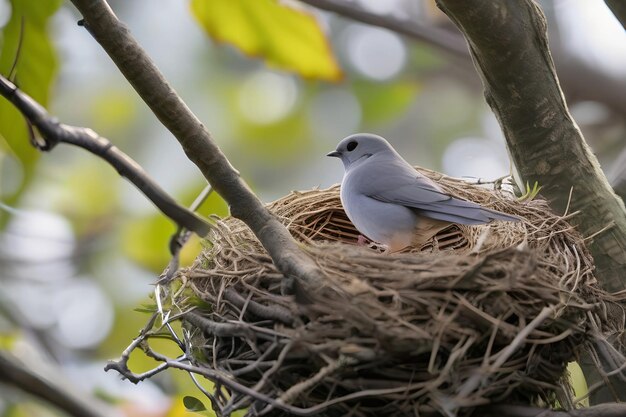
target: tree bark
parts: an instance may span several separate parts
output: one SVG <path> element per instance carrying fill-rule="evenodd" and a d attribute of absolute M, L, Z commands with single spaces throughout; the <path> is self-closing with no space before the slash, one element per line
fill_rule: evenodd
<path fill-rule="evenodd" d="M 206 128 L 191 111 L 165 79 L 149 56 L 131 35 L 129 30 L 120 22 L 104 0 L 71 0 L 85 20 L 81 22 L 107 53 L 136 91 L 160 121 L 178 140 L 187 156 L 200 170 L 218 194 L 224 198 L 228 204 L 232 215 L 246 223 L 268 252 L 277 267 L 286 277 L 294 278 L 311 290 L 317 287 L 322 273 L 315 264 L 298 246 L 288 231 L 265 207 L 249 188 L 221 151 Z"/>
<path fill-rule="evenodd" d="M 621 24 L 626 30 L 626 1 L 622 0 L 605 0 L 605 2 L 610 9 Z"/>
<path fill-rule="evenodd" d="M 612 292 L 626 289 L 626 212 L 622 200 L 615 195 L 567 108 L 554 68 L 547 41 L 545 17 L 539 7 L 531 0 L 438 0 L 438 5 L 455 23 L 465 35 L 476 67 L 483 82 L 487 101 L 496 115 L 507 139 L 507 145 L 522 181 L 533 184 L 536 180 L 542 187 L 542 195 L 547 198 L 556 212 L 581 211 L 573 219 L 582 235 L 590 237 L 589 246 L 595 261 L 597 278 L 604 289 Z M 614 401 L 614 397 L 606 389 L 592 396 L 592 402 Z M 619 398 L 626 402 L 626 384 L 618 380 L 612 380 Z M 593 365 L 586 364 L 585 369 L 590 384 L 600 380 L 598 375 L 591 376 Z"/>

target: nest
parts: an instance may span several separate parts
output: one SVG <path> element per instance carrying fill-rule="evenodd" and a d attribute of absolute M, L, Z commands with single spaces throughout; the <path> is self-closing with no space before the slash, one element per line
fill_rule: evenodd
<path fill-rule="evenodd" d="M 344 213 L 339 198 L 339 187 L 293 193 L 269 205 L 326 275 L 321 287 L 307 289 L 307 302 L 298 302 L 256 238 L 240 221 L 231 218 L 217 222 L 207 247 L 192 267 L 180 270 L 174 282 L 159 295 L 161 304 L 181 313 L 186 330 L 183 345 L 195 371 L 216 383 L 211 392 L 205 391 L 219 416 L 245 409 L 249 415 L 403 416 L 426 415 L 469 415 L 475 407 L 493 402 L 573 406 L 564 371 L 590 333 L 590 317 L 600 316 L 603 328 L 594 328 L 595 334 L 612 332 L 620 325 L 610 321 L 601 307 L 611 298 L 597 288 L 592 261 L 582 238 L 563 217 L 552 214 L 544 200 L 519 201 L 508 195 L 424 170 L 451 194 L 523 218 L 522 223 L 498 222 L 483 226 L 453 226 L 441 232 L 421 248 L 408 248 L 405 253 L 385 254 L 374 246 L 356 246 L 358 233 Z"/>

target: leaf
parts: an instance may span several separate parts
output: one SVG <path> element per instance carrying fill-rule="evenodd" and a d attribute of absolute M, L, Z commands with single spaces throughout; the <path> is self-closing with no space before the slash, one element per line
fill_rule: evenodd
<path fill-rule="evenodd" d="M 542 187 L 538 185 L 540 184 L 536 181 L 535 182 L 532 189 L 527 181 L 526 186 L 525 193 L 519 197 L 518 196 L 518 201 L 532 201 L 538 194 Z"/>
<path fill-rule="evenodd" d="M 414 101 L 419 89 L 419 85 L 414 82 L 401 81 L 389 84 L 385 84 L 366 82 L 357 82 L 354 86 L 354 92 L 360 102 L 362 109 L 362 119 L 367 126 L 377 125 L 396 118 L 400 116 Z"/>
<path fill-rule="evenodd" d="M 138 219 L 134 219 L 123 228 L 122 235 L 122 248 L 124 253 L 141 266 L 153 272 L 161 272 L 168 262 L 171 256 L 168 249 L 168 243 L 171 236 L 176 230 L 174 223 L 161 214 L 154 214 Z"/>
<path fill-rule="evenodd" d="M 111 227 L 119 208 L 119 186 L 121 181 L 118 173 L 102 161 L 95 158 L 90 158 L 67 167 L 69 172 L 63 179 L 63 187 L 53 196 L 54 206 L 60 213 L 70 220 L 78 237 L 93 236 Z"/>
<path fill-rule="evenodd" d="M 176 226 L 173 221 L 167 218 L 155 209 L 154 213 L 144 217 L 133 219 L 125 225 L 122 234 L 122 247 L 124 252 L 138 264 L 153 272 L 160 273 L 172 257 L 169 251 L 169 241 L 172 235 L 176 230 Z M 207 216 L 211 214 L 223 216 L 228 213 L 227 205 L 214 191 L 198 210 L 198 214 Z M 201 249 L 201 241 L 195 234 L 183 248 L 180 255 L 181 266 L 188 265 L 196 258 Z M 182 192 L 183 198 L 176 199 L 187 207 L 204 187 L 205 183 L 191 187 Z"/>
<path fill-rule="evenodd" d="M 9 21 L 0 33 L 0 73 L 7 77 L 11 71 L 19 48 L 20 50 L 17 64 L 14 70 L 15 81 L 19 88 L 43 105 L 47 105 L 51 85 L 57 72 L 57 60 L 55 52 L 46 30 L 48 20 L 61 5 L 61 0 L 34 1 L 30 0 L 10 0 L 12 13 Z M 39 153 L 29 142 L 29 135 L 26 123 L 20 113 L 6 100 L 0 98 L 0 155 L 7 152 L 21 162 L 22 178 L 20 185 L 2 198 L 9 205 L 13 204 L 32 179 Z"/>
<path fill-rule="evenodd" d="M 275 0 L 191 0 L 191 11 L 206 33 L 217 41 L 232 44 L 247 55 L 263 57 L 269 66 L 295 72 L 305 78 L 338 81 L 342 78 L 342 74 L 327 40 L 314 16 L 303 11 L 280 4 Z"/>
<path fill-rule="evenodd" d="M 188 411 L 197 412 L 202 412 L 207 410 L 203 403 L 197 398 L 192 396 L 184 396 L 183 399 L 183 403 L 185 407 Z"/>

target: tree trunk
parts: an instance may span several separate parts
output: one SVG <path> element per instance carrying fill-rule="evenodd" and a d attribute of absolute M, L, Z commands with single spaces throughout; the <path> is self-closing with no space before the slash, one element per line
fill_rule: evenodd
<path fill-rule="evenodd" d="M 536 181 L 542 186 L 541 194 L 549 200 L 553 209 L 558 213 L 580 211 L 572 220 L 584 236 L 590 237 L 589 246 L 595 261 L 597 278 L 604 289 L 612 292 L 626 289 L 626 212 L 622 200 L 615 195 L 567 108 L 554 68 L 547 41 L 545 17 L 539 7 L 531 0 L 437 0 L 439 6 L 455 23 L 465 35 L 476 67 L 483 82 L 487 101 L 496 115 L 505 134 L 509 150 L 522 181 L 532 184 Z M 602 380 L 588 361 L 582 361 L 588 382 L 592 384 Z M 592 403 L 614 401 L 614 396 L 606 389 L 592 395 Z M 622 401 L 626 401 L 626 384 L 622 381 L 612 380 L 616 393 Z"/>

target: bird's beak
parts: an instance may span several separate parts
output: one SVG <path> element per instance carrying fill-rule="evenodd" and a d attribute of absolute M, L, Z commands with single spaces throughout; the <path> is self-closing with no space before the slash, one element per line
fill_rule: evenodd
<path fill-rule="evenodd" d="M 331 157 L 339 157 L 341 156 L 341 152 L 335 150 L 335 151 L 330 152 L 326 154 L 326 156 Z"/>

